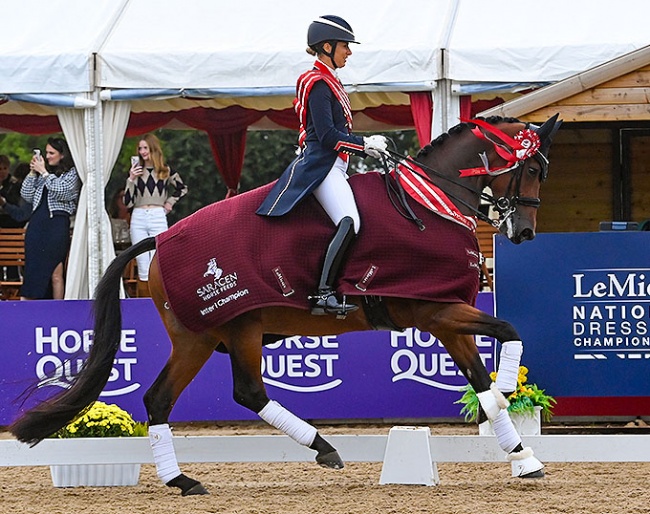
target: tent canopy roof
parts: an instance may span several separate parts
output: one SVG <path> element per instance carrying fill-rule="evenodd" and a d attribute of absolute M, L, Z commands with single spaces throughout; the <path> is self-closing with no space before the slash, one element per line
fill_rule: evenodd
<path fill-rule="evenodd" d="M 548 0 L 542 4 L 517 4 L 509 0 L 351 0 L 334 10 L 298 0 L 285 0 L 279 4 L 261 0 L 245 0 L 224 6 L 209 0 L 186 0 L 180 4 L 174 0 L 64 0 L 21 0 L 3 13 L 3 30 L 0 34 L 0 93 L 72 93 L 92 91 L 94 87 L 125 89 L 170 88 L 221 90 L 225 92 L 260 89 L 262 94 L 285 94 L 312 59 L 305 53 L 307 28 L 312 19 L 333 10 L 351 23 L 361 44 L 354 46 L 350 65 L 341 71 L 342 82 L 361 89 L 373 87 L 383 90 L 431 89 L 437 79 L 446 78 L 459 82 L 554 82 L 650 44 L 650 33 L 646 29 L 650 6 L 646 0 L 624 0 L 604 6 L 591 0 Z"/>

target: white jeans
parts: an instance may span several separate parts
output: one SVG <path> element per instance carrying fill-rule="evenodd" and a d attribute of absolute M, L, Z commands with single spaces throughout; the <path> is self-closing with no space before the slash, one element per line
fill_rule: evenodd
<path fill-rule="evenodd" d="M 132 244 L 136 244 L 146 238 L 157 235 L 165 231 L 168 227 L 165 210 L 163 207 L 155 207 L 149 208 L 135 207 L 132 212 L 130 226 L 130 232 Z M 148 281 L 148 276 L 150 264 L 155 251 L 148 251 L 136 257 L 139 279 L 143 281 Z"/>
<path fill-rule="evenodd" d="M 347 169 L 348 163 L 339 157 L 336 160 L 332 168 L 324 180 L 313 192 L 316 198 L 333 222 L 337 226 L 344 217 L 348 216 L 352 218 L 354 222 L 354 231 L 358 234 L 360 227 L 360 218 L 352 190 L 348 183 Z"/>

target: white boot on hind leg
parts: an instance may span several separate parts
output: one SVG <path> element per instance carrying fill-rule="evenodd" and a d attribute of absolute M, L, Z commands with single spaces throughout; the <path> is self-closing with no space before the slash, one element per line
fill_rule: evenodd
<path fill-rule="evenodd" d="M 534 455 L 533 451 L 529 446 L 518 452 L 512 452 L 507 455 L 506 459 L 511 462 L 512 472 L 512 477 L 529 478 L 540 478 L 544 477 L 543 465 Z"/>

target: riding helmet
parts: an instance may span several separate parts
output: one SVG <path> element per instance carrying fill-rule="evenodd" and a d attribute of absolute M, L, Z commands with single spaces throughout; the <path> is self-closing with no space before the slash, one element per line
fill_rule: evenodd
<path fill-rule="evenodd" d="M 332 15 L 324 15 L 313 21 L 310 25 L 308 31 L 308 46 L 316 50 L 318 44 L 328 41 L 340 41 L 352 43 L 357 43 L 352 28 L 343 18 Z"/>

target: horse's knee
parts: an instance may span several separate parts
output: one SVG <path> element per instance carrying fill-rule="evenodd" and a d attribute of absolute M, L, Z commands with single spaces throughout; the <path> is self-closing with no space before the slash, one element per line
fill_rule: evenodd
<path fill-rule="evenodd" d="M 144 403 L 148 418 L 150 424 L 159 424 L 167 422 L 172 408 L 171 392 L 165 388 L 161 388 L 159 384 L 156 382 L 147 390 L 143 396 L 143 403 Z"/>
<path fill-rule="evenodd" d="M 495 337 L 501 342 L 517 340 L 521 340 L 520 336 L 512 324 L 507 321 L 496 318 L 496 328 L 494 337 Z"/>
<path fill-rule="evenodd" d="M 233 398 L 236 403 L 258 414 L 266 405 L 270 401 L 264 389 L 254 388 L 256 389 L 239 387 L 235 386 L 233 393 Z"/>

